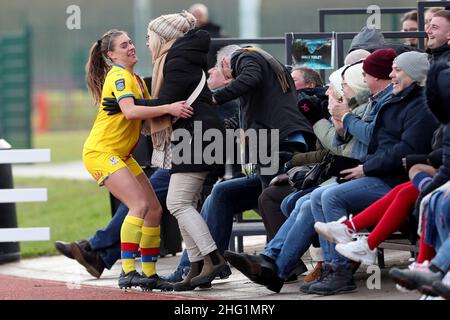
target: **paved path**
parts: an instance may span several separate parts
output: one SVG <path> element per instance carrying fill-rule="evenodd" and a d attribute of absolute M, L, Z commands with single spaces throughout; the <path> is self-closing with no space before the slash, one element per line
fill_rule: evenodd
<path fill-rule="evenodd" d="M 105 270 L 100 280 L 93 278 L 75 260 L 71 260 L 63 256 L 53 256 L 30 259 L 24 259 L 19 262 L 0 265 L 0 299 L 113 299 L 199 299 L 242 300 L 359 300 L 416 300 L 420 297 L 419 293 L 404 293 L 396 290 L 394 284 L 387 275 L 388 268 L 381 271 L 380 289 L 368 290 L 367 285 L 367 280 L 371 274 L 366 273 L 366 268 L 360 268 L 356 275 L 358 290 L 352 293 L 324 297 L 316 295 L 309 295 L 301 294 L 298 289 L 302 281 L 285 285 L 280 294 L 276 294 L 250 281 L 238 271 L 232 268 L 232 274 L 228 279 L 214 281 L 212 289 L 178 293 L 153 293 L 141 292 L 139 288 L 125 294 L 116 288 L 121 266 L 119 261 L 111 270 Z M 158 259 L 158 273 L 162 275 L 168 274 L 174 270 L 179 258 L 172 256 Z M 408 256 L 403 252 L 391 252 L 387 251 L 386 260 L 387 265 L 398 264 L 406 265 Z M 262 245 L 246 246 L 246 251 L 252 253 L 261 249 Z M 308 257 L 304 258 L 309 268 L 312 268 Z M 39 287 L 43 290 L 35 290 Z"/>

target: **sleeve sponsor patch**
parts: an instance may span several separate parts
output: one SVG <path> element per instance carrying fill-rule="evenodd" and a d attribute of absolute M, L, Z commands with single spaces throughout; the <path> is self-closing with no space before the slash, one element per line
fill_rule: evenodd
<path fill-rule="evenodd" d="M 125 88 L 125 79 L 121 78 L 123 79 L 120 79 L 116 81 L 115 82 L 116 89 L 119 91 L 123 91 Z"/>

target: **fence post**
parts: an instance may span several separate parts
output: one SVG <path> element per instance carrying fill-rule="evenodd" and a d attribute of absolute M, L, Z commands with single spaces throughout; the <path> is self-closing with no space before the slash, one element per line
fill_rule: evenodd
<path fill-rule="evenodd" d="M 2 228 L 17 228 L 17 224 L 16 207 L 15 203 L 0 203 L 0 233 Z M 20 259 L 20 249 L 19 242 L 0 242 L 0 264 L 3 263 L 16 261 Z M 13 189 L 12 165 L 8 163 L 0 164 L 0 189 Z M 11 149 L 11 145 L 6 141 L 0 137 L 0 150 L 6 150 Z"/>

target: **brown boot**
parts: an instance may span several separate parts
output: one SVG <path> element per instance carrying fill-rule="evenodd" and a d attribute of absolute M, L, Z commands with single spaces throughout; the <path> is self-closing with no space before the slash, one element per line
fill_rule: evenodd
<path fill-rule="evenodd" d="M 218 251 L 219 250 L 215 250 L 204 257 L 204 264 L 200 274 L 191 279 L 191 286 L 195 288 L 195 287 L 204 285 L 212 282 L 217 275 L 219 275 L 223 268 L 225 268 L 227 265 L 226 261 Z"/>
<path fill-rule="evenodd" d="M 320 276 L 323 263 L 322 261 L 318 261 L 313 270 L 304 277 L 303 281 L 306 283 L 308 283 L 318 279 Z"/>
<path fill-rule="evenodd" d="M 196 288 L 191 285 L 191 279 L 199 275 L 201 272 L 204 262 L 203 260 L 195 262 L 191 262 L 190 270 L 183 281 L 175 283 L 173 286 L 174 291 L 190 291 L 195 289 Z"/>

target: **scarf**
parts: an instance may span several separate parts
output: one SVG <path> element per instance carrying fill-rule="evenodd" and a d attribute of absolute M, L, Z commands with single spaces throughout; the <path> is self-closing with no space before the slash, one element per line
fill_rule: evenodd
<path fill-rule="evenodd" d="M 152 164 L 162 168 L 166 167 L 165 163 L 167 163 L 167 154 L 170 148 L 172 129 L 172 117 L 169 113 L 160 117 L 147 119 L 143 122 L 142 133 L 147 136 L 151 135 L 155 156 L 152 160 Z M 163 71 L 164 66 L 168 52 L 176 39 L 174 39 L 162 45 L 159 51 L 159 55 L 156 59 L 154 65 L 152 77 L 151 91 L 152 99 L 158 98 L 161 87 L 164 80 Z M 159 153 L 159 157 L 155 155 Z"/>

